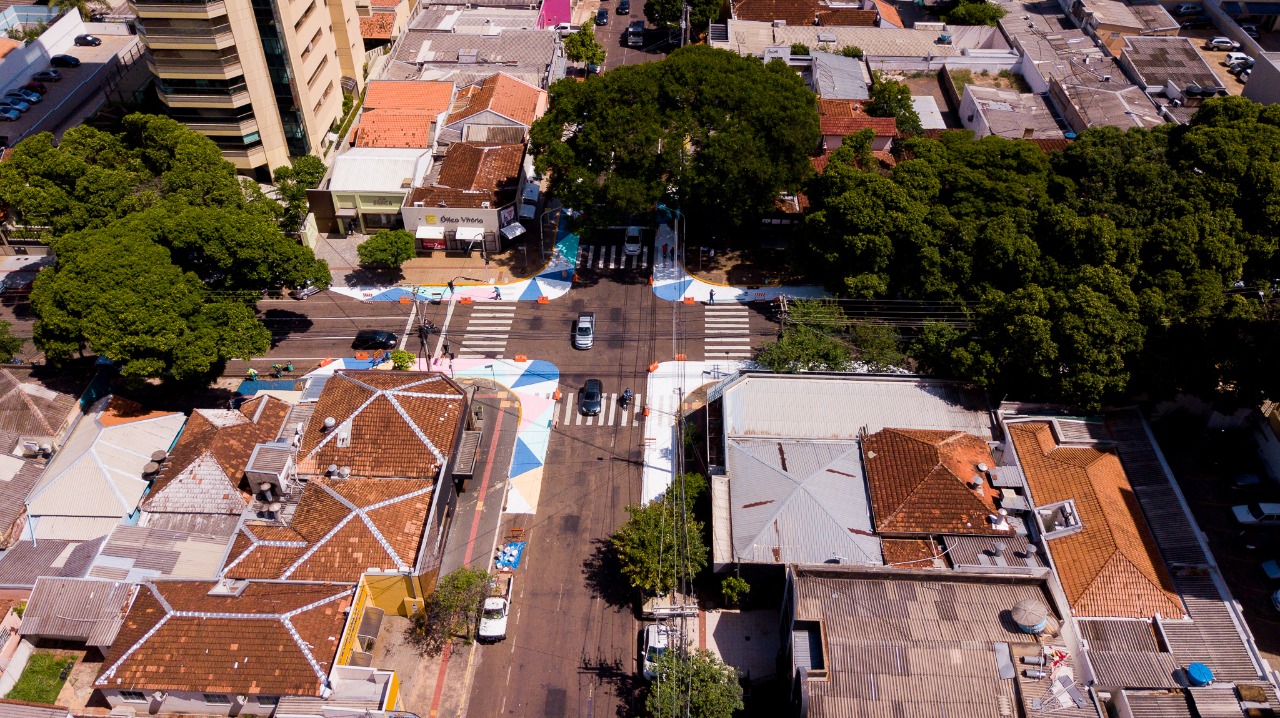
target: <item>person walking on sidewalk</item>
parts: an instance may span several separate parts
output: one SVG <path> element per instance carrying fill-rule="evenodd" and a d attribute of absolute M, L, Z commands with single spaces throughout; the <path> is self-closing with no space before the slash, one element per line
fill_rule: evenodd
<path fill-rule="evenodd" d="M 662 256 L 664 263 L 667 261 L 669 254 L 669 245 L 664 243 L 662 246 Z"/>
<path fill-rule="evenodd" d="M 715 294 L 714 290 L 710 290 L 709 295 L 709 304 L 714 305 L 715 303 Z"/>
<path fill-rule="evenodd" d="M 502 300 L 501 290 L 499 287 L 495 287 L 493 297 L 494 300 Z"/>

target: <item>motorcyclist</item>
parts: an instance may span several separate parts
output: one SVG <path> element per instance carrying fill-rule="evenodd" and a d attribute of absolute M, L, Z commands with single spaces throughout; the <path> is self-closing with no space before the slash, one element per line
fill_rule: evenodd
<path fill-rule="evenodd" d="M 630 388 L 626 388 L 623 393 L 621 399 L 622 405 L 624 409 L 629 406 L 633 398 L 633 393 Z"/>

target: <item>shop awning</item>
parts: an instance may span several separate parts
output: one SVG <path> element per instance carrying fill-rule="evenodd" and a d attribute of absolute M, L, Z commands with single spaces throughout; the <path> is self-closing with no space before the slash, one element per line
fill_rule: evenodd
<path fill-rule="evenodd" d="M 443 239 L 445 230 L 443 226 L 433 225 L 420 225 L 416 231 L 416 238 L 421 239 Z"/>
<path fill-rule="evenodd" d="M 478 242 L 483 240 L 484 230 L 479 227 L 459 227 L 456 231 L 456 237 L 459 242 Z"/>
<path fill-rule="evenodd" d="M 540 189 L 538 185 L 532 182 L 526 182 L 522 189 L 522 199 L 527 202 L 536 203 L 540 193 Z"/>
<path fill-rule="evenodd" d="M 508 240 L 511 240 L 525 233 L 525 229 L 520 223 L 513 223 L 502 228 L 501 232 L 504 238 Z"/>
<path fill-rule="evenodd" d="M 353 219 L 357 217 L 357 210 L 354 208 L 341 208 L 336 210 L 336 217 L 342 219 Z"/>
<path fill-rule="evenodd" d="M 536 211 L 536 207 L 534 204 L 522 203 L 519 210 L 519 216 L 528 219 L 533 219 Z"/>

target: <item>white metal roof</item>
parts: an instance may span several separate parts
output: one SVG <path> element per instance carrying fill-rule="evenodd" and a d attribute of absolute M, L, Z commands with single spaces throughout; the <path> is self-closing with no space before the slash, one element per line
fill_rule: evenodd
<path fill-rule="evenodd" d="M 993 423 L 984 393 L 973 386 L 912 376 L 897 378 L 843 374 L 818 374 L 788 375 L 758 372 L 744 374 L 723 389 L 724 432 L 729 439 L 764 437 L 839 440 L 855 439 L 862 428 L 871 433 L 887 427 L 965 431 L 986 438 L 992 437 Z"/>
<path fill-rule="evenodd" d="M 187 418 L 180 412 L 104 425 L 102 418 L 110 400 L 109 396 L 98 403 L 93 414 L 81 421 L 52 460 L 28 499 L 28 513 L 36 519 L 37 538 L 63 538 L 81 540 L 106 535 L 110 530 L 90 536 L 84 534 L 86 530 L 96 532 L 109 521 L 115 523 L 135 510 L 149 483 L 141 473 L 155 451 L 170 449 Z M 105 520 L 77 525 L 75 519 L 95 517 Z"/>
<path fill-rule="evenodd" d="M 356 147 L 338 156 L 334 161 L 329 187 L 333 191 L 405 192 L 426 174 L 430 167 L 431 151 L 426 149 Z"/>

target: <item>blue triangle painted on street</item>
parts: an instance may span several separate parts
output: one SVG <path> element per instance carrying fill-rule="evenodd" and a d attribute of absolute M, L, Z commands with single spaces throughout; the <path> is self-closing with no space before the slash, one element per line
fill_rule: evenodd
<path fill-rule="evenodd" d="M 527 447 L 523 440 L 517 438 L 515 445 L 509 477 L 515 477 L 527 472 L 542 467 L 542 462 L 534 452 Z"/>
<path fill-rule="evenodd" d="M 558 369 L 554 364 L 541 360 L 533 360 L 509 387 L 513 389 L 546 381 L 558 381 L 559 376 Z"/>

